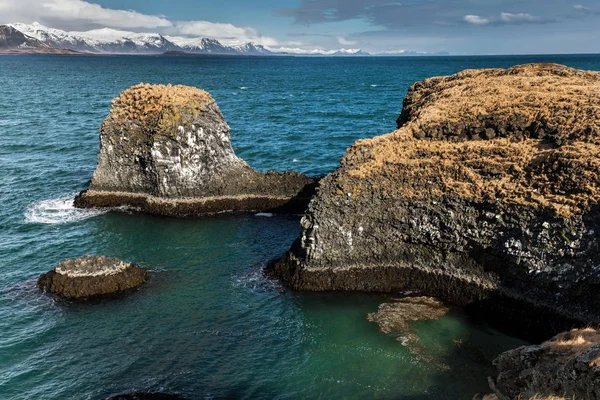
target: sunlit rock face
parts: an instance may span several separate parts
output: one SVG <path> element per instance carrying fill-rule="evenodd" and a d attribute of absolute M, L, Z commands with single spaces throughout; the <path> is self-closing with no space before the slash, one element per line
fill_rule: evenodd
<path fill-rule="evenodd" d="M 187 215 L 226 211 L 261 211 L 290 208 L 304 208 L 314 187 L 314 179 L 295 173 L 270 172 L 265 174 L 253 170 L 247 163 L 236 156 L 231 145 L 229 128 L 215 102 L 208 92 L 185 86 L 137 85 L 123 92 L 112 104 L 111 112 L 101 127 L 101 147 L 98 165 L 88 191 L 77 198 L 76 205 L 81 207 L 98 206 L 129 206 L 138 207 L 145 211 L 161 214 Z"/>
<path fill-rule="evenodd" d="M 529 64 L 508 69 L 468 70 L 452 76 L 431 78 L 413 85 L 406 96 L 396 132 L 356 142 L 344 155 L 339 169 L 321 180 L 319 191 L 301 222 L 302 233 L 290 251 L 271 266 L 270 272 L 299 290 L 354 290 L 383 292 L 413 290 L 458 304 L 502 311 L 508 320 L 520 314 L 538 330 L 557 333 L 575 322 L 600 321 L 600 246 L 600 73 L 577 70 L 556 64 Z M 559 313 L 563 318 L 544 318 L 550 314 Z"/>

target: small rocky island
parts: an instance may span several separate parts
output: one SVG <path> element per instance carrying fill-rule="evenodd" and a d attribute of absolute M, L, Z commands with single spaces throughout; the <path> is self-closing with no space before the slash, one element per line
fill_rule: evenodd
<path fill-rule="evenodd" d="M 236 156 L 231 146 L 229 128 L 213 98 L 205 91 L 192 87 L 139 84 L 123 92 L 113 102 L 110 114 L 101 126 L 99 162 L 89 188 L 75 198 L 75 206 L 79 208 L 128 206 L 148 213 L 172 216 L 185 216 L 236 211 L 303 212 L 314 192 L 316 180 L 295 172 L 272 172 L 262 173 L 254 170 L 244 161 Z"/>
<path fill-rule="evenodd" d="M 145 270 L 134 264 L 127 263 L 118 259 L 101 256 L 86 256 L 76 259 L 68 259 L 58 264 L 56 268 L 40 276 L 37 283 L 38 287 L 44 291 L 49 292 L 64 298 L 79 300 L 121 293 L 137 288 L 148 280 L 150 276 Z"/>
<path fill-rule="evenodd" d="M 397 132 L 356 142 L 345 154 L 337 171 L 322 179 L 317 193 L 301 222 L 302 233 L 289 252 L 272 264 L 269 271 L 295 289 L 313 291 L 346 290 L 381 292 L 415 291 L 490 314 L 500 322 L 515 326 L 523 333 L 528 327 L 545 338 L 578 324 L 600 323 L 600 73 L 583 71 L 555 64 L 529 64 L 506 69 L 467 70 L 452 76 L 431 78 L 413 85 L 405 98 Z"/>

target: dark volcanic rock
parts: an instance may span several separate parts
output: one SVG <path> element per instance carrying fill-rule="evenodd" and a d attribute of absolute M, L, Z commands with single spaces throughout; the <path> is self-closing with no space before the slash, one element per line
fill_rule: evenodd
<path fill-rule="evenodd" d="M 503 353 L 494 362 L 499 376 L 490 380 L 492 388 L 500 399 L 527 399 L 531 398 L 540 399 L 550 396 L 559 396 L 569 399 L 585 399 L 589 400 L 600 399 L 600 334 L 597 330 L 588 328 L 560 334 L 541 345 L 525 346 Z"/>
<path fill-rule="evenodd" d="M 262 173 L 255 171 L 245 162 L 236 156 L 231 146 L 229 128 L 215 102 L 207 92 L 187 86 L 139 85 L 122 92 L 113 102 L 111 111 L 101 128 L 101 148 L 98 165 L 89 189 L 78 196 L 75 202 L 76 207 L 101 207 L 132 206 L 149 213 L 180 216 L 228 211 L 303 211 L 313 193 L 315 180 L 301 174 L 290 172 L 284 173 L 274 172 Z"/>
<path fill-rule="evenodd" d="M 339 169 L 321 180 L 319 189 L 301 223 L 303 232 L 290 251 L 271 266 L 270 272 L 298 290 L 354 290 L 383 292 L 413 290 L 480 311 L 495 310 L 494 316 L 525 330 L 528 325 L 546 337 L 572 327 L 574 322 L 600 322 L 600 205 L 600 73 L 581 71 L 554 64 L 530 64 L 509 69 L 469 70 L 449 77 L 433 78 L 414 84 L 407 95 L 396 133 L 356 142 L 344 155 Z"/>
<path fill-rule="evenodd" d="M 129 264 L 117 259 L 100 256 L 85 256 L 77 259 L 68 259 L 58 264 L 55 269 L 40 276 L 37 283 L 38 287 L 43 290 L 66 298 L 77 299 L 84 299 L 98 296 L 116 294 L 136 288 L 146 282 L 150 276 L 145 270 L 133 264 Z"/>

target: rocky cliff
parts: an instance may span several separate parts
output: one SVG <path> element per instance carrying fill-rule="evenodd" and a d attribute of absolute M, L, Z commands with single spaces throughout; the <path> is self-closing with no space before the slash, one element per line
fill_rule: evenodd
<path fill-rule="evenodd" d="M 340 168 L 322 180 L 318 191 L 302 221 L 302 234 L 287 254 L 271 265 L 270 272 L 298 290 L 416 291 L 488 313 L 491 308 L 513 325 L 520 315 L 539 332 L 556 333 L 578 322 L 600 321 L 600 210 L 598 204 L 600 192 L 600 73 L 582 71 L 555 64 L 528 64 L 507 69 L 467 70 L 452 76 L 431 78 L 413 85 L 406 96 L 396 132 L 356 142 L 343 157 Z"/>
<path fill-rule="evenodd" d="M 181 216 L 228 211 L 303 211 L 313 192 L 315 180 L 297 173 L 257 172 L 235 155 L 231 146 L 229 128 L 214 100 L 207 92 L 187 86 L 138 85 L 123 92 L 112 104 L 111 112 L 101 127 L 99 162 L 89 189 L 76 198 L 75 205 L 79 207 L 101 207 L 132 206 L 150 213 Z"/>

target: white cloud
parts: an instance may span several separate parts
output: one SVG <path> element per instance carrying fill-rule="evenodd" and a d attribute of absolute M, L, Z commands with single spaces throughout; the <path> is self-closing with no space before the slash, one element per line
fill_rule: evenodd
<path fill-rule="evenodd" d="M 465 22 L 472 24 L 478 25 L 482 25 L 489 24 L 491 20 L 475 15 L 467 15 L 463 18 Z"/>
<path fill-rule="evenodd" d="M 30 23 L 37 21 L 48 26 L 69 31 L 87 31 L 100 28 L 107 28 L 137 32 L 151 30 L 165 34 L 189 37 L 208 37 L 216 39 L 227 45 L 235 45 L 249 42 L 253 42 L 267 46 L 275 46 L 280 44 L 275 38 L 262 36 L 255 28 L 235 26 L 231 24 L 202 21 L 171 21 L 161 15 L 149 15 L 133 11 L 104 8 L 99 5 L 81 0 L 0 0 L 0 23 L 13 23 L 17 22 Z"/>
<path fill-rule="evenodd" d="M 105 27 L 134 29 L 147 28 L 166 28 L 172 26 L 171 22 L 162 16 L 148 15 L 128 10 L 117 10 L 104 8 L 99 5 L 80 0 L 21 0 L 17 1 L 11 0 L 0 0 L 1 23 L 20 22 L 30 23 L 38 20 L 44 23 L 51 23 L 61 28 L 90 28 Z"/>
<path fill-rule="evenodd" d="M 260 35 L 256 29 L 249 27 L 238 27 L 231 24 L 221 23 L 216 23 L 204 21 L 180 21 L 174 23 L 174 26 L 170 33 L 183 36 L 192 37 L 207 37 L 214 38 L 225 44 L 230 45 L 241 44 L 247 42 L 253 42 L 268 46 L 275 46 L 279 44 L 276 39 Z"/>
<path fill-rule="evenodd" d="M 357 44 L 357 42 L 355 41 L 348 40 L 341 36 L 338 36 L 337 39 L 338 43 L 344 46 L 352 46 Z"/>
<path fill-rule="evenodd" d="M 574 9 L 582 11 L 591 11 L 591 9 L 583 5 L 579 4 L 573 6 Z"/>
<path fill-rule="evenodd" d="M 512 23 L 535 22 L 540 21 L 540 18 L 526 13 L 517 13 L 519 14 L 506 13 L 502 12 L 500 17 L 500 21 L 508 24 Z"/>
<path fill-rule="evenodd" d="M 515 13 L 517 14 L 502 12 L 498 18 L 492 17 L 483 17 L 476 15 L 467 15 L 462 18 L 467 23 L 475 25 L 487 25 L 494 24 L 492 25 L 511 24 L 538 23 L 548 22 L 539 17 L 526 13 Z"/>

